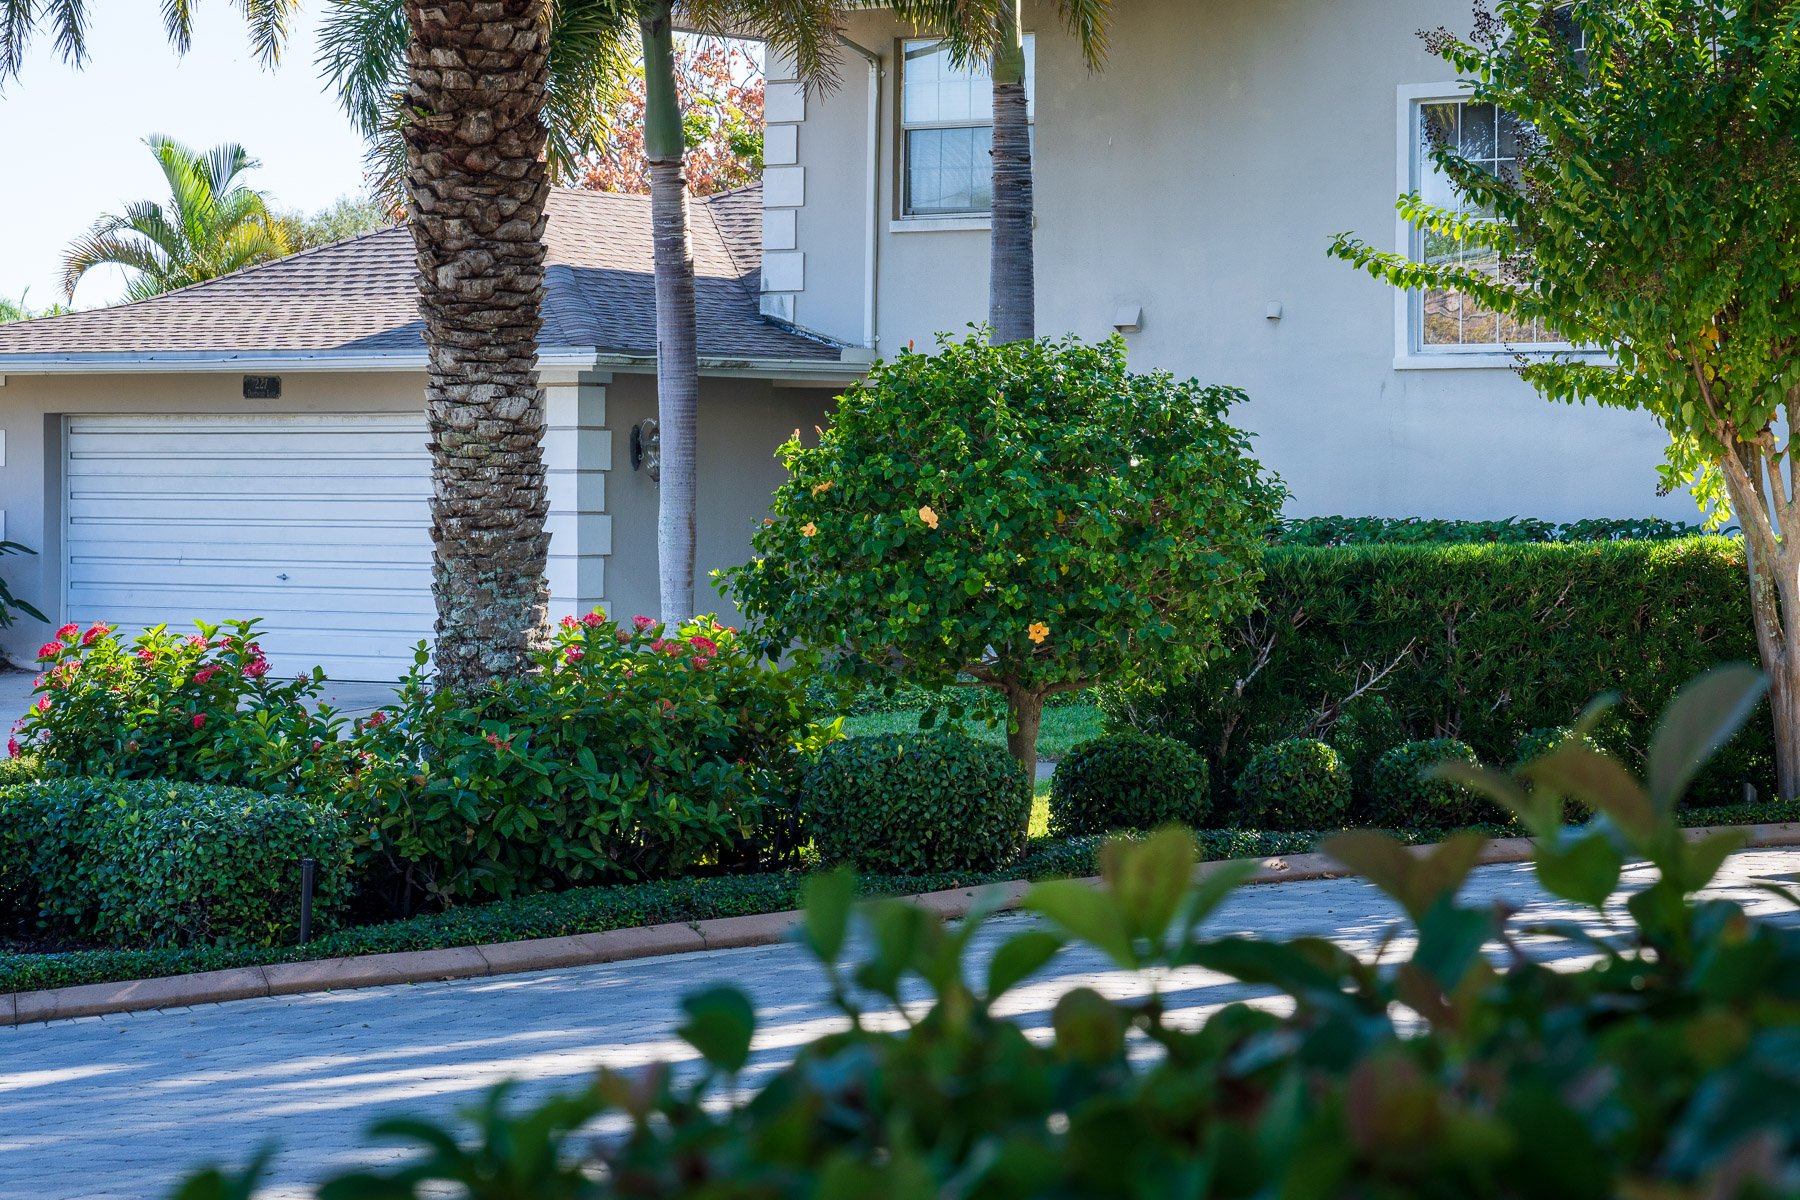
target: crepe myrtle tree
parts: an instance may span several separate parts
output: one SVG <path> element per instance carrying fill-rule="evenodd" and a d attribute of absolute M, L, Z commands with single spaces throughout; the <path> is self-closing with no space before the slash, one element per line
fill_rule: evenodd
<path fill-rule="evenodd" d="M 1237 390 L 1129 371 L 1121 339 L 1090 345 L 1073 338 L 990 344 L 982 329 L 961 341 L 941 334 L 934 354 L 903 352 L 839 399 L 829 428 L 809 447 L 797 432 L 777 453 L 790 474 L 774 496 L 773 516 L 753 535 L 754 560 L 723 575 L 770 652 L 801 644 L 821 651 L 839 674 L 864 680 L 901 678 L 930 687 L 973 685 L 998 690 L 1009 709 L 1009 749 L 1032 776 L 1045 698 L 1119 676 L 1180 672 L 1209 658 L 1222 625 L 1252 607 L 1265 535 L 1285 494 L 1249 455 L 1247 438 L 1225 420 L 1228 407 L 1246 398 Z"/>
<path fill-rule="evenodd" d="M 1717 523 L 1734 512 L 1746 539 L 1753 618 L 1774 717 L 1780 795 L 1800 796 L 1800 469 L 1792 437 L 1800 409 L 1800 3 L 1787 0 L 1503 0 L 1478 14 L 1472 38 L 1428 32 L 1427 45 L 1469 81 L 1471 100 L 1493 103 L 1519 123 L 1518 169 L 1497 176 L 1440 145 L 1429 154 L 1458 194 L 1455 206 L 1427 205 L 1417 193 L 1401 197 L 1399 211 L 1435 245 L 1484 249 L 1498 265 L 1487 271 L 1468 265 L 1470 254 L 1444 254 L 1419 262 L 1340 235 L 1331 252 L 1401 288 L 1452 289 L 1473 303 L 1522 323 L 1542 322 L 1587 354 L 1521 358 L 1518 373 L 1549 399 L 1644 411 L 1671 435 L 1661 488 L 1688 487 Z"/>

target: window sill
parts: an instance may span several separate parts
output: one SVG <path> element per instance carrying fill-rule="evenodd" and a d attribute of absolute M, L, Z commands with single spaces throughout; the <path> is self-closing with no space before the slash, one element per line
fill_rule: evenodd
<path fill-rule="evenodd" d="M 1420 370 L 1441 370 L 1512 369 L 1519 365 L 1519 356 L 1510 351 L 1487 352 L 1423 354 L 1416 353 L 1396 356 L 1391 362 L 1395 371 Z M 1551 351 L 1538 354 L 1525 353 L 1526 362 L 1560 356 L 1566 360 L 1599 365 L 1610 365 L 1612 361 L 1608 356 L 1600 354 L 1571 354 L 1566 351 Z"/>
<path fill-rule="evenodd" d="M 897 233 L 963 231 L 990 231 L 992 223 L 991 214 L 971 214 L 970 215 L 935 217 L 910 217 L 891 220 L 889 224 L 889 233 Z"/>

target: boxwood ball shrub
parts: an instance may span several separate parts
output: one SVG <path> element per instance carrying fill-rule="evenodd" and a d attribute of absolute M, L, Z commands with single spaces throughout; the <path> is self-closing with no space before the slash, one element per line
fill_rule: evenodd
<path fill-rule="evenodd" d="M 802 809 L 819 855 L 828 863 L 848 863 L 867 870 L 904 874 L 991 869 L 1013 860 L 1025 846 L 1033 789 L 1021 766 L 1001 748 L 953 732 L 852 738 L 826 746 L 801 786 Z"/>
<path fill-rule="evenodd" d="M 1120 830 L 1149 830 L 1173 823 L 1200 828 L 1209 809 L 1209 775 L 1206 761 L 1183 743 L 1161 735 L 1128 731 L 1091 740 L 1077 747 L 1058 763 L 1051 784 L 1049 803 L 1049 832 L 1060 837 L 1102 834 Z"/>
<path fill-rule="evenodd" d="M 315 860 L 315 928 L 329 929 L 349 897 L 352 839 L 349 821 L 333 807 L 293 795 L 270 795 L 237 788 L 166 781 L 79 778 L 52 780 L 0 788 L 0 889 L 13 920 L 27 928 L 124 947 L 204 945 L 278 945 L 292 942 L 297 934 L 302 859 Z"/>
<path fill-rule="evenodd" d="M 1128 370 L 1124 341 L 1035 340 L 993 345 L 981 332 L 962 340 L 941 336 L 933 354 L 900 352 L 841 397 L 815 447 L 798 433 L 777 452 L 790 475 L 773 496 L 773 515 L 753 535 L 754 559 L 725 576 L 769 654 L 798 644 L 831 649 L 831 670 L 868 681 L 898 676 L 935 691 L 966 679 L 996 692 L 1009 708 L 1009 747 L 1030 774 L 1042 710 L 1049 697 L 1125 674 L 1181 672 L 1204 663 L 1222 628 L 1250 610 L 1265 537 L 1285 493 L 1250 456 L 1248 439 L 1226 419 L 1242 392 Z"/>
<path fill-rule="evenodd" d="M 1395 826 L 1459 826 L 1495 819 L 1498 814 L 1479 794 L 1464 785 L 1444 779 L 1426 777 L 1429 770 L 1444 762 L 1458 761 L 1478 766 L 1478 755 L 1468 744 L 1453 738 L 1441 737 L 1406 742 L 1386 752 L 1377 762 L 1372 783 L 1375 792 L 1373 818 Z"/>
<path fill-rule="evenodd" d="M 1266 746 L 1254 753 L 1235 782 L 1236 805 L 1234 815 L 1238 824 L 1276 829 L 1327 829 L 1342 826 L 1351 799 L 1350 773 L 1341 755 L 1326 742 L 1307 738 L 1290 738 Z"/>

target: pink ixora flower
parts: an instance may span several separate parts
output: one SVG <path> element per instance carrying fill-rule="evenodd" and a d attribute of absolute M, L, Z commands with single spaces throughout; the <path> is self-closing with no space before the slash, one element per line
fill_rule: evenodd
<path fill-rule="evenodd" d="M 702 635 L 697 634 L 691 636 L 687 639 L 690 646 L 704 655 L 715 655 L 719 648 L 713 640 Z"/>
<path fill-rule="evenodd" d="M 565 615 L 560 622 L 560 626 L 566 630 L 574 630 L 578 628 L 580 623 L 574 615 Z"/>
<path fill-rule="evenodd" d="M 192 718 L 192 728 L 195 730 L 202 730 L 206 721 L 206 713 L 195 713 Z"/>
<path fill-rule="evenodd" d="M 52 702 L 49 696 L 46 695 L 39 698 L 35 705 L 36 710 L 40 712 L 48 712 L 52 706 Z"/>
<path fill-rule="evenodd" d="M 625 643 L 630 641 L 632 636 L 627 630 L 619 629 L 616 634 L 617 640 L 621 643 Z"/>
<path fill-rule="evenodd" d="M 695 655 L 691 660 L 692 666 L 697 669 L 703 669 L 712 661 L 712 657 L 707 655 Z"/>
<path fill-rule="evenodd" d="M 266 659 L 259 656 L 244 665 L 241 672 L 246 679 L 257 679 L 263 677 L 268 673 L 269 665 Z"/>
<path fill-rule="evenodd" d="M 58 640 L 66 641 L 72 639 L 80 630 L 79 624 L 73 623 L 69 623 L 60 628 L 57 632 L 56 636 Z"/>
<path fill-rule="evenodd" d="M 40 649 L 37 656 L 40 661 L 55 658 L 60 654 L 62 647 L 59 642 L 51 642 L 43 645 Z"/>
<path fill-rule="evenodd" d="M 9 757 L 16 758 L 20 756 L 21 752 L 20 744 L 16 738 L 9 738 L 7 745 Z"/>
<path fill-rule="evenodd" d="M 95 623 L 81 636 L 80 643 L 83 647 L 90 646 L 98 639 L 111 633 L 112 628 L 103 623 Z"/>
<path fill-rule="evenodd" d="M 191 647 L 204 649 L 209 647 L 210 644 L 204 636 L 196 634 L 191 636 L 187 639 L 187 644 Z"/>
<path fill-rule="evenodd" d="M 646 631 L 658 623 L 655 620 L 647 616 L 641 614 L 633 617 L 633 624 L 636 629 L 640 631 Z"/>
<path fill-rule="evenodd" d="M 137 651 L 137 657 L 142 661 L 147 663 L 155 660 L 155 651 L 151 648 L 147 647 Z"/>
<path fill-rule="evenodd" d="M 378 727 L 386 723 L 388 718 L 384 711 L 378 710 L 369 714 L 365 723 L 370 726 Z"/>
<path fill-rule="evenodd" d="M 214 664 L 202 668 L 193 674 L 193 683 L 204 685 L 220 671 L 219 665 Z"/>
<path fill-rule="evenodd" d="M 580 662 L 584 656 L 583 650 L 579 647 L 570 647 L 565 654 L 565 660 L 570 663 Z"/>
<path fill-rule="evenodd" d="M 583 616 L 580 621 L 581 625 L 590 629 L 596 628 L 606 623 L 606 616 L 603 610 L 595 610 Z"/>

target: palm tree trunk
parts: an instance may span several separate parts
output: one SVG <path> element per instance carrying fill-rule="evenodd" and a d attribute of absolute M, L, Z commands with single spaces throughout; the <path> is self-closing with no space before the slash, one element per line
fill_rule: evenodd
<path fill-rule="evenodd" d="M 658 538 L 661 618 L 671 626 L 695 614 L 696 480 L 698 368 L 694 270 L 687 229 L 684 169 L 685 141 L 675 79 L 672 5 L 664 1 L 649 8 L 641 21 L 646 75 L 645 149 L 650 171 L 654 264 L 656 285 L 658 422 L 661 448 Z"/>
<path fill-rule="evenodd" d="M 418 256 L 420 301 L 429 356 L 426 401 L 432 459 L 436 661 L 441 685 L 463 691 L 524 668 L 546 625 L 547 496 L 541 449 L 545 402 L 536 375 L 537 339 L 541 324 L 544 213 L 549 187 L 543 152 L 549 18 L 548 0 L 405 0 L 410 27 L 407 150 L 407 215 Z"/>
<path fill-rule="evenodd" d="M 1034 209 L 1029 107 L 1025 84 L 1025 59 L 1017 0 L 1005 6 L 1010 25 L 993 57 L 992 204 L 990 286 L 990 323 L 995 344 L 1035 338 L 1035 284 L 1032 222 Z"/>

